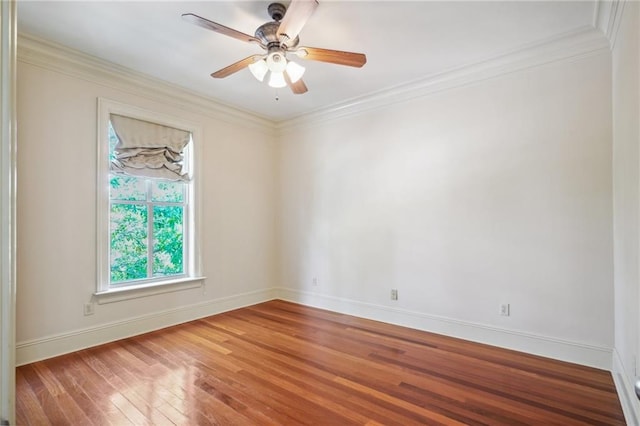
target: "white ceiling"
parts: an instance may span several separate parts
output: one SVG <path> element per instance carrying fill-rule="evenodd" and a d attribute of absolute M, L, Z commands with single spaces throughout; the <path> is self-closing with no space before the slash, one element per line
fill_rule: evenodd
<path fill-rule="evenodd" d="M 263 53 L 259 47 L 196 26 L 181 19 L 181 13 L 191 12 L 242 32 L 253 34 L 257 27 L 270 20 L 266 10 L 270 1 L 211 1 L 199 2 L 177 1 L 22 1 L 18 2 L 18 31 L 49 40 L 188 89 L 225 104 L 277 121 L 318 110 L 489 59 L 593 25 L 596 3 L 577 1 L 474 1 L 470 2 L 396 1 L 341 1 L 323 0 L 300 34 L 300 45 L 366 53 L 368 63 L 361 69 L 311 61 L 297 60 L 307 68 L 304 80 L 310 91 L 302 95 L 293 95 L 288 88 L 278 90 L 279 100 L 275 99 L 277 91 L 254 79 L 247 68 L 224 79 L 212 79 L 210 73 L 252 54 Z"/>

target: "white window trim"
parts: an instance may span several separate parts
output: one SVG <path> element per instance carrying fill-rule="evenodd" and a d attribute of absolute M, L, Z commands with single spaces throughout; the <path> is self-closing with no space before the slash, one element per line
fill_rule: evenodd
<path fill-rule="evenodd" d="M 93 293 L 99 305 L 155 295 L 201 287 L 204 277 L 197 277 L 195 278 L 181 278 L 164 280 L 159 282 L 154 282 L 142 284 L 137 284 L 124 287 L 112 288 L 110 290 Z"/>
<path fill-rule="evenodd" d="M 201 245 L 199 228 L 201 215 L 200 165 L 202 138 L 201 128 L 196 124 L 170 116 L 98 97 L 97 118 L 98 146 L 97 153 L 97 215 L 96 219 L 97 239 L 97 282 L 95 296 L 99 304 L 131 299 L 202 286 L 203 282 L 200 251 Z M 129 285 L 109 286 L 110 276 L 109 256 L 110 252 L 109 217 L 109 144 L 108 126 L 111 114 L 117 114 L 189 131 L 192 135 L 192 172 L 193 183 L 189 194 L 188 219 L 192 225 L 187 231 L 186 242 L 188 249 L 186 276 L 174 277 Z"/>

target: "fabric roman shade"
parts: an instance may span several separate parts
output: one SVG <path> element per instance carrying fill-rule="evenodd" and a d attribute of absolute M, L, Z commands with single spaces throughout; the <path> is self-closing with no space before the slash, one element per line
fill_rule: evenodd
<path fill-rule="evenodd" d="M 183 152 L 190 140 L 190 132 L 150 122 L 110 113 L 110 120 L 113 128 L 118 138 L 118 142 L 115 147 L 115 158 L 111 162 L 111 171 L 115 173 L 152 178 L 158 178 L 176 181 L 190 181 L 188 174 L 183 172 Z"/>

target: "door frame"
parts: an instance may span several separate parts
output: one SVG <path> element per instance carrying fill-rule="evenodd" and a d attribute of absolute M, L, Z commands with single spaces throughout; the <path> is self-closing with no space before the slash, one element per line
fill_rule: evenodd
<path fill-rule="evenodd" d="M 17 27 L 16 12 L 17 5 L 15 0 L 1 0 L 0 5 L 0 93 L 1 97 L 0 110 L 0 325 L 0 425 L 15 424 L 15 321 L 16 299 L 16 154 L 16 71 Z"/>

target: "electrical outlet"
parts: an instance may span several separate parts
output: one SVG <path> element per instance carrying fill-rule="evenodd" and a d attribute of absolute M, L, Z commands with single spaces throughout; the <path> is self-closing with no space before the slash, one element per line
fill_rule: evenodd
<path fill-rule="evenodd" d="M 318 280 L 315 276 L 312 280 L 312 284 L 313 286 L 317 286 L 318 284 Z"/>
<path fill-rule="evenodd" d="M 500 306 L 500 310 L 499 312 L 501 316 L 509 316 L 510 314 L 510 305 L 508 304 L 501 304 Z"/>
<path fill-rule="evenodd" d="M 392 289 L 391 292 L 391 300 L 398 300 L 398 290 L 396 289 Z"/>
<path fill-rule="evenodd" d="M 85 303 L 84 306 L 84 315 L 87 316 L 92 315 L 96 312 L 94 310 L 95 304 L 93 303 Z"/>

